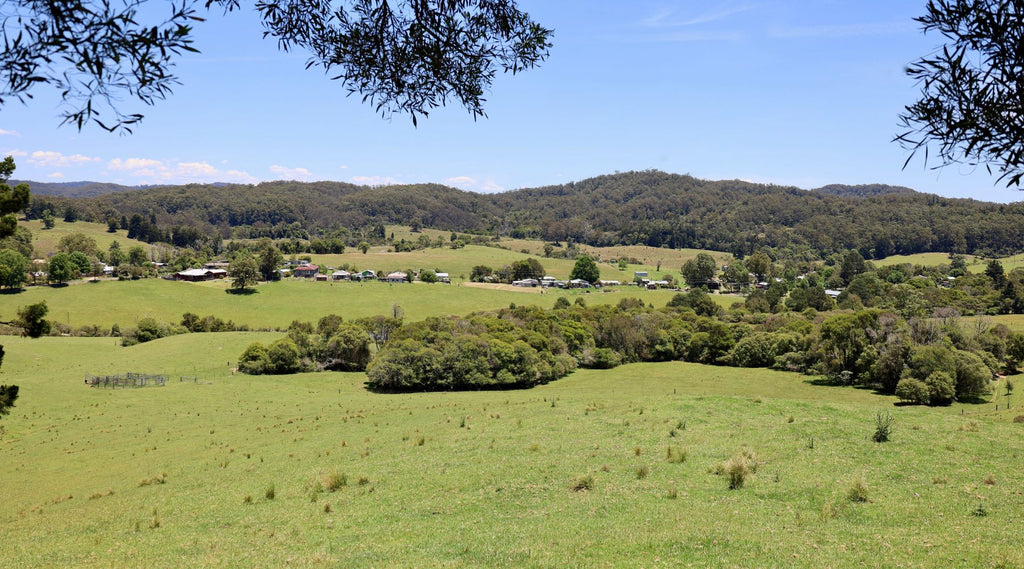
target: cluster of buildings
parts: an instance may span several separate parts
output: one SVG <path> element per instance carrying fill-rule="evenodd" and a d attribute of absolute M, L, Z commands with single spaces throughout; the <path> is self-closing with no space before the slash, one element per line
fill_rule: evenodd
<path fill-rule="evenodd" d="M 406 272 L 397 271 L 386 274 L 368 269 L 361 271 L 334 270 L 329 267 L 324 267 L 305 261 L 299 261 L 293 267 L 277 269 L 281 277 L 290 276 L 318 281 L 353 281 L 357 282 L 377 280 L 390 283 L 411 282 L 410 276 Z M 226 261 L 216 261 L 204 264 L 202 268 L 189 269 L 175 273 L 174 277 L 178 280 L 187 281 L 204 281 L 220 279 L 228 277 L 228 270 L 230 263 Z M 438 282 L 450 283 L 450 274 L 443 272 L 434 273 Z"/>

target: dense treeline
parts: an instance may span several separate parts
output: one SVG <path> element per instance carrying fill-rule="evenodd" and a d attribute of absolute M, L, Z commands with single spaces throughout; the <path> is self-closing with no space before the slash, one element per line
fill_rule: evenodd
<path fill-rule="evenodd" d="M 138 216 L 146 239 L 169 242 L 189 228 L 208 238 L 309 238 L 347 227 L 354 241 L 381 223 L 419 224 L 425 227 L 497 236 L 528 237 L 600 245 L 627 244 L 722 250 L 742 256 L 770 247 L 786 258 L 814 258 L 855 248 L 867 259 L 929 251 L 994 255 L 1015 252 L 1024 240 L 1024 207 L 941 197 L 885 186 L 827 186 L 818 191 L 734 181 L 709 181 L 651 170 L 602 176 L 568 184 L 485 195 L 430 184 L 373 188 L 333 182 L 273 182 L 256 185 L 188 185 L 112 193 L 92 198 L 36 197 L 29 208 L 29 217 L 42 217 L 43 212 L 123 225 Z"/>

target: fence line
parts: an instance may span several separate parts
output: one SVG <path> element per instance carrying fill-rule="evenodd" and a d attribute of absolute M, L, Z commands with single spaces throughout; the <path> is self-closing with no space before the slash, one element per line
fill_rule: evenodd
<path fill-rule="evenodd" d="M 129 372 L 127 374 L 105 375 L 97 376 L 90 374 L 86 374 L 85 379 L 85 383 L 91 387 L 116 388 L 134 388 L 152 386 L 165 386 L 168 377 L 164 375 L 158 375 Z"/>

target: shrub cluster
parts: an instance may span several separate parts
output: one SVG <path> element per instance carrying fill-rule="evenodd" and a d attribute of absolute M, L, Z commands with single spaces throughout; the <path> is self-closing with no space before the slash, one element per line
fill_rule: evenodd
<path fill-rule="evenodd" d="M 295 321 L 289 326 L 288 336 L 266 346 L 259 342 L 251 343 L 239 358 L 238 368 L 241 372 L 252 374 L 288 374 L 303 371 L 331 370 L 338 371 L 363 371 L 371 359 L 371 336 L 363 327 L 354 323 L 345 323 L 339 315 L 329 315 L 322 318 L 315 327 L 310 323 Z"/>

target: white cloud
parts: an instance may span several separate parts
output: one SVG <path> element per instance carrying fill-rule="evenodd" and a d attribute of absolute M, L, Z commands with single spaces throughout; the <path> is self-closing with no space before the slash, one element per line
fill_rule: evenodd
<path fill-rule="evenodd" d="M 398 180 L 392 177 L 372 176 L 352 176 L 351 181 L 356 184 L 371 186 L 386 186 L 399 184 Z"/>
<path fill-rule="evenodd" d="M 64 174 L 59 172 L 54 172 L 52 173 L 47 175 L 47 178 L 54 179 L 62 179 L 64 178 Z"/>
<path fill-rule="evenodd" d="M 59 152 L 51 151 L 35 151 L 29 156 L 28 161 L 31 164 L 38 167 L 58 167 L 79 166 L 101 160 L 96 157 L 90 157 L 79 154 L 66 156 Z"/>
<path fill-rule="evenodd" d="M 13 157 L 24 157 L 28 155 L 27 152 L 15 149 L 0 152 L 0 157 L 12 156 Z"/>
<path fill-rule="evenodd" d="M 467 176 L 457 176 L 445 179 L 446 184 L 465 190 L 481 193 L 496 193 L 506 190 L 491 179 L 480 180 Z"/>
<path fill-rule="evenodd" d="M 290 168 L 278 165 L 273 165 L 268 169 L 281 179 L 295 180 L 300 181 L 308 181 L 312 176 L 311 172 L 305 168 Z"/>
<path fill-rule="evenodd" d="M 19 132 L 17 131 L 12 130 L 0 129 L 0 136 L 12 136 L 19 137 L 21 136 Z"/>
<path fill-rule="evenodd" d="M 208 183 L 217 182 L 240 183 L 255 183 L 260 181 L 244 171 L 234 170 L 222 171 L 204 161 L 196 162 L 188 162 L 166 161 L 144 158 L 129 158 L 125 159 L 115 158 L 107 163 L 107 171 L 123 172 L 132 179 L 124 182 L 135 184 L 147 184 Z"/>

